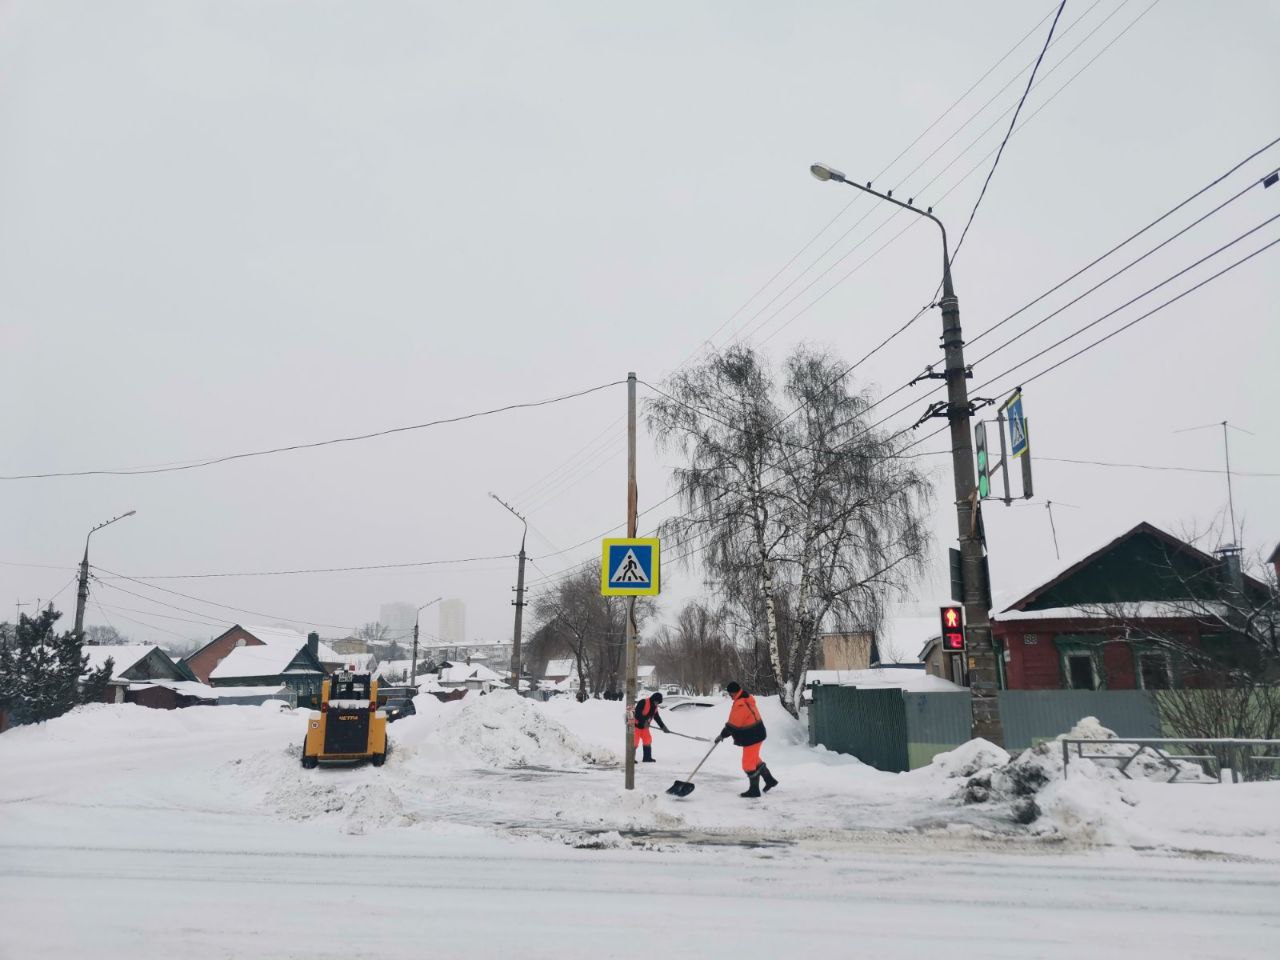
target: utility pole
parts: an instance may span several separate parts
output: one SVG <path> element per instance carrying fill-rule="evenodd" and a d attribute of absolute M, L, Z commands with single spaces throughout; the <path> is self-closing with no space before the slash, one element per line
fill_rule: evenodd
<path fill-rule="evenodd" d="M 515 609 L 510 670 L 510 681 L 512 689 L 519 695 L 520 691 L 519 685 L 522 671 L 521 656 L 522 628 L 522 612 L 525 605 L 524 593 L 527 530 L 528 526 L 526 518 L 491 491 L 489 495 L 520 520 L 524 526 L 518 559 L 517 585 L 515 589 L 516 598 L 513 602 Z"/>
<path fill-rule="evenodd" d="M 83 628 L 85 609 L 89 593 L 89 561 L 88 556 L 89 540 L 94 532 L 120 520 L 135 514 L 137 510 L 131 510 L 127 512 L 95 526 L 87 533 L 83 558 L 80 565 L 74 632 L 76 639 L 82 643 L 84 637 Z"/>
<path fill-rule="evenodd" d="M 627 597 L 626 633 L 625 725 L 626 741 L 624 752 L 625 789 L 633 790 L 635 782 L 635 745 L 634 712 L 637 690 L 637 644 L 635 614 L 636 597 Z M 627 497 L 627 538 L 634 538 L 637 534 L 637 517 L 638 494 L 636 475 L 636 373 L 630 372 L 627 379 L 628 389 L 628 474 Z"/>
<path fill-rule="evenodd" d="M 990 626 L 985 538 L 972 449 L 972 418 L 975 408 L 969 400 L 967 381 L 972 374 L 965 365 L 959 307 L 952 280 L 945 227 L 930 209 L 915 208 L 910 198 L 905 202 L 852 181 L 841 172 L 816 163 L 809 170 L 819 180 L 840 182 L 932 221 L 941 230 L 943 270 L 940 305 L 943 325 L 944 374 L 927 371 L 924 377 L 946 380 L 948 402 L 932 406 L 926 416 L 946 416 L 950 430 L 957 525 L 963 572 L 967 669 L 971 691 L 971 736 L 981 737 L 997 744 L 1003 744 L 1003 731 L 997 695 L 998 679 Z"/>
<path fill-rule="evenodd" d="M 418 607 L 415 613 L 415 621 L 413 633 L 413 642 L 411 659 L 410 683 L 416 690 L 416 684 L 417 666 L 419 654 L 419 619 L 421 611 L 440 601 L 442 598 L 438 597 Z"/>

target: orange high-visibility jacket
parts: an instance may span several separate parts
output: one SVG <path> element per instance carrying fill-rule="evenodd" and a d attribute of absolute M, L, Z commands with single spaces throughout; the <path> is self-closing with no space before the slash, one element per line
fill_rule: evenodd
<path fill-rule="evenodd" d="M 658 712 L 658 705 L 650 698 L 644 698 L 636 702 L 634 713 L 635 725 L 638 729 L 647 729 L 651 722 L 656 722 L 658 726 L 664 732 L 668 732 L 664 722 Z"/>
<path fill-rule="evenodd" d="M 754 698 L 745 690 L 741 690 L 734 696 L 728 721 L 722 732 L 722 736 L 731 737 L 736 746 L 748 746 L 762 742 L 766 737 L 766 731 Z"/>

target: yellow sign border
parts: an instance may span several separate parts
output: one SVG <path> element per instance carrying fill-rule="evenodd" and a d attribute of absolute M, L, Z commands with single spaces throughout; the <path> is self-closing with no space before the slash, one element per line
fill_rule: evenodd
<path fill-rule="evenodd" d="M 601 581 L 601 594 L 605 596 L 635 596 L 658 595 L 660 591 L 660 538 L 607 538 L 602 541 Z M 652 548 L 653 563 L 651 573 L 651 583 L 647 586 L 638 588 L 609 586 L 609 551 L 611 546 L 648 546 Z"/>

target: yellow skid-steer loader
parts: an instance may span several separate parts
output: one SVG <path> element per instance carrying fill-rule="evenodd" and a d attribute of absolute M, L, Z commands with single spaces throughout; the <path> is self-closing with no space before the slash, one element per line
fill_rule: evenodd
<path fill-rule="evenodd" d="M 300 761 L 304 768 L 314 768 L 320 763 L 354 763 L 367 760 L 377 767 L 385 762 L 388 746 L 386 731 L 387 718 L 385 712 L 379 709 L 377 693 L 378 681 L 369 675 L 340 672 L 323 681 L 319 712 L 311 712 Z"/>

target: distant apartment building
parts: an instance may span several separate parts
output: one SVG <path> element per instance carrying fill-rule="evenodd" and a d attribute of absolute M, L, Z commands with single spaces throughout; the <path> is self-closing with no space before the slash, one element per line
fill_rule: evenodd
<path fill-rule="evenodd" d="M 466 643 L 465 604 L 462 600 L 450 598 L 442 601 L 439 606 L 439 642 L 448 645 L 462 645 Z"/>
<path fill-rule="evenodd" d="M 417 610 L 413 604 L 402 602 L 391 602 L 382 604 L 378 622 L 386 628 L 388 633 L 387 639 L 402 642 L 407 639 L 411 639 Z"/>

